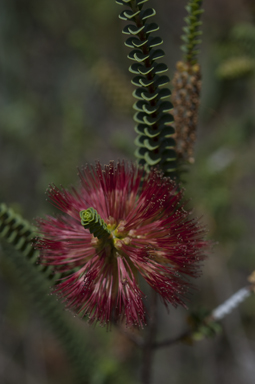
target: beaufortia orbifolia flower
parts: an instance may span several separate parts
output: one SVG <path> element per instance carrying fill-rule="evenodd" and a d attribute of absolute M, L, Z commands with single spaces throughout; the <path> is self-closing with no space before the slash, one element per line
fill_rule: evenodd
<path fill-rule="evenodd" d="M 43 236 L 36 246 L 40 248 L 42 262 L 54 266 L 57 272 L 63 272 L 66 276 L 56 285 L 56 290 L 70 308 L 83 316 L 88 316 L 91 322 L 106 324 L 110 321 L 125 320 L 127 325 L 143 326 L 146 322 L 145 310 L 143 302 L 144 295 L 139 287 L 138 278 L 142 277 L 162 298 L 165 304 L 182 305 L 190 288 L 187 276 L 195 277 L 199 275 L 199 263 L 204 257 L 203 252 L 207 244 L 203 239 L 204 231 L 183 207 L 182 198 L 182 191 L 178 191 L 176 184 L 168 178 L 163 177 L 159 171 L 153 169 L 146 175 L 143 168 L 123 162 L 111 163 L 103 167 L 98 163 L 94 166 L 85 166 L 79 173 L 81 184 L 80 190 L 58 189 L 54 184 L 49 187 L 48 194 L 53 204 L 64 213 L 58 217 L 48 217 L 38 221 L 39 229 Z"/>

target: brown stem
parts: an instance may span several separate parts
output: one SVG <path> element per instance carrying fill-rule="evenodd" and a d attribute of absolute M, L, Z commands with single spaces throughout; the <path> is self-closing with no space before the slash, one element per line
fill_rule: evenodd
<path fill-rule="evenodd" d="M 176 337 L 175 338 L 167 339 L 161 342 L 157 342 L 153 343 L 152 348 L 155 349 L 163 347 L 166 347 L 171 346 L 179 342 L 180 342 L 189 337 L 192 336 L 193 331 L 189 330 Z"/>
<path fill-rule="evenodd" d="M 142 384 L 151 384 L 152 369 L 153 355 L 154 353 L 153 346 L 156 335 L 157 325 L 157 293 L 153 290 L 152 290 L 150 306 L 150 316 L 146 338 L 145 337 L 142 353 L 143 353 L 142 360 L 142 365 L 141 378 Z"/>
<path fill-rule="evenodd" d="M 243 301 L 247 296 L 243 296 L 243 299 L 239 300 L 236 298 L 237 302 L 236 300 L 235 305 L 232 299 L 232 302 L 230 306 L 230 301 L 233 297 L 237 297 L 235 293 L 220 306 L 215 309 L 217 309 L 220 307 L 224 306 L 228 308 L 225 312 L 221 310 L 221 314 L 216 315 L 216 313 L 214 316 L 215 310 L 211 312 L 211 314 L 206 317 L 203 321 L 204 326 L 210 325 L 210 323 L 217 322 L 222 319 L 227 315 Z M 182 333 L 178 336 L 174 338 L 163 340 L 165 341 L 158 342 L 154 342 L 152 346 L 153 350 L 158 348 L 171 346 L 179 342 L 191 339 L 196 330 L 192 329 L 191 329 Z M 251 292 L 255 292 L 255 273 L 253 273 L 248 279 L 248 281 L 252 283 L 251 284 L 243 288 Z M 241 290 L 237 292 L 238 293 L 244 289 L 241 289 Z"/>

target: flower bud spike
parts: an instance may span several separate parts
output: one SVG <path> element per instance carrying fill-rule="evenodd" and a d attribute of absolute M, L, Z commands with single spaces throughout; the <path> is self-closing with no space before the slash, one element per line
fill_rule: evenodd
<path fill-rule="evenodd" d="M 202 22 L 199 20 L 203 12 L 201 0 L 189 0 L 186 8 L 188 15 L 185 19 L 186 26 L 183 29 L 184 33 L 181 37 L 185 44 L 180 47 L 184 54 L 183 61 L 177 62 L 175 74 L 173 80 L 173 102 L 174 108 L 173 113 L 175 124 L 175 133 L 174 137 L 176 144 L 175 149 L 177 154 L 178 164 L 180 167 L 186 163 L 194 164 L 194 146 L 196 138 L 196 132 L 198 116 L 198 112 L 200 101 L 201 79 L 201 71 L 197 59 L 198 51 L 197 46 L 202 42 L 198 37 L 202 34 L 201 29 Z"/>

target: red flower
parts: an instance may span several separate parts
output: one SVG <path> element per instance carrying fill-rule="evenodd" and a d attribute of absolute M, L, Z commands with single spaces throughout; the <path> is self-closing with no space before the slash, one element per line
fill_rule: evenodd
<path fill-rule="evenodd" d="M 70 308 L 82 315 L 88 315 L 90 322 L 99 321 L 102 325 L 112 320 L 126 320 L 126 324 L 142 326 L 145 322 L 145 311 L 143 303 L 143 295 L 137 280 L 140 274 L 154 290 L 160 294 L 165 304 L 184 304 L 184 300 L 191 286 L 184 275 L 195 277 L 199 275 L 199 262 L 204 259 L 203 252 L 207 244 L 203 239 L 204 231 L 195 220 L 190 218 L 190 213 L 184 210 L 182 202 L 182 192 L 178 192 L 176 184 L 168 178 L 164 178 L 159 171 L 153 170 L 144 176 L 144 169 L 123 162 L 115 164 L 112 162 L 103 168 L 98 162 L 95 167 L 87 166 L 80 171 L 81 187 L 79 191 L 60 189 L 53 185 L 48 190 L 48 194 L 54 205 L 66 214 L 56 218 L 48 216 L 45 220 L 37 221 L 44 238 L 38 242 L 37 247 L 41 249 L 42 262 L 56 267 L 56 271 L 68 274 L 57 286 L 56 290 Z M 92 229 L 85 229 L 81 222 L 82 216 L 89 207 L 96 210 L 95 214 L 101 220 L 101 224 L 95 224 L 95 220 L 91 222 L 96 228 L 104 228 L 100 239 Z"/>

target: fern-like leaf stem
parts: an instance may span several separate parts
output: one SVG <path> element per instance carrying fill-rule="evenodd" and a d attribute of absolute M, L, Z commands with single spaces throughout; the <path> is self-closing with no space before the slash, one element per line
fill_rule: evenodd
<path fill-rule="evenodd" d="M 129 59 L 135 61 L 129 68 L 130 72 L 136 75 L 131 82 L 138 87 L 132 95 L 138 100 L 134 105 L 135 112 L 134 119 L 137 124 L 135 130 L 138 135 L 135 142 L 138 148 L 135 153 L 139 163 L 144 165 L 147 170 L 156 166 L 160 167 L 166 176 L 176 178 L 176 161 L 175 142 L 173 138 L 174 128 L 170 125 L 173 121 L 173 117 L 170 113 L 173 107 L 170 101 L 168 100 L 171 93 L 169 89 L 165 87 L 169 80 L 167 76 L 162 74 L 168 70 L 167 65 L 156 62 L 164 56 L 164 51 L 158 48 L 163 42 L 161 38 L 157 36 L 151 36 L 152 33 L 158 31 L 159 27 L 156 23 L 149 23 L 148 19 L 152 17 L 157 13 L 152 8 L 142 9 L 143 5 L 149 0 L 116 0 L 117 4 L 127 5 L 131 8 L 122 12 L 119 17 L 123 20 L 135 23 L 124 26 L 123 33 L 129 36 L 126 41 L 125 45 L 132 49 L 128 56 Z"/>

